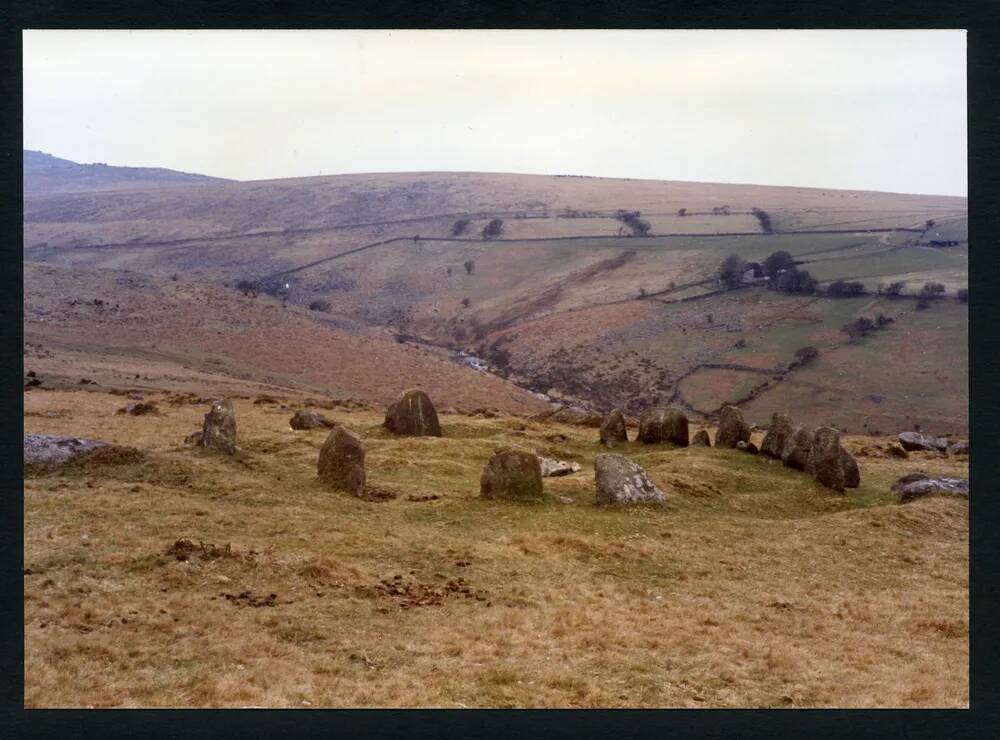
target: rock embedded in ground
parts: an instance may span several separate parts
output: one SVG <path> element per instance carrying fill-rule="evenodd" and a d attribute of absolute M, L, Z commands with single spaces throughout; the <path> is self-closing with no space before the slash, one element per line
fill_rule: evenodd
<path fill-rule="evenodd" d="M 36 465 L 56 465 L 65 463 L 83 454 L 96 449 L 109 446 L 106 442 L 59 435 L 31 434 L 24 434 L 24 463 Z"/>
<path fill-rule="evenodd" d="M 129 404 L 120 409 L 116 413 L 137 416 L 153 413 L 157 413 L 158 410 L 156 404 L 152 402 L 141 402 Z"/>
<path fill-rule="evenodd" d="M 705 430 L 700 430 L 690 439 L 690 446 L 698 446 L 711 447 L 711 441 L 708 432 Z"/>
<path fill-rule="evenodd" d="M 231 455 L 236 452 L 236 423 L 235 410 L 231 400 L 226 399 L 214 401 L 210 410 L 204 417 L 202 436 L 198 445 Z"/>
<path fill-rule="evenodd" d="M 789 415 L 784 413 L 773 413 L 771 423 L 760 447 L 760 452 L 765 455 L 777 459 L 781 459 L 786 442 L 793 432 L 793 427 Z"/>
<path fill-rule="evenodd" d="M 962 454 L 969 455 L 969 442 L 959 441 L 948 446 L 947 451 L 950 454 Z"/>
<path fill-rule="evenodd" d="M 899 503 L 905 503 L 931 495 L 948 495 L 968 499 L 970 492 L 968 479 L 929 476 L 923 473 L 906 474 L 892 485 L 891 489 L 900 493 Z"/>
<path fill-rule="evenodd" d="M 648 444 L 668 443 L 681 447 L 687 447 L 690 441 L 689 436 L 689 423 L 685 414 L 677 408 L 670 407 L 663 409 L 656 409 L 648 411 L 640 418 L 638 438 L 641 443 Z"/>
<path fill-rule="evenodd" d="M 602 420 L 600 415 L 577 406 L 561 406 L 552 413 L 545 416 L 546 420 L 562 423 L 591 427 L 600 427 Z"/>
<path fill-rule="evenodd" d="M 832 427 L 818 427 L 814 432 L 812 444 L 806 468 L 817 482 L 826 487 L 842 493 L 845 487 L 845 473 L 841 457 L 840 433 Z"/>
<path fill-rule="evenodd" d="M 624 443 L 628 441 L 626 424 L 625 419 L 622 413 L 619 409 L 613 409 L 602 421 L 599 434 L 600 443 L 609 448 L 613 447 L 616 443 Z"/>
<path fill-rule="evenodd" d="M 518 450 L 503 448 L 495 451 L 485 466 L 480 479 L 480 495 L 485 498 L 519 500 L 540 500 L 543 496 L 541 465 L 536 455 Z"/>
<path fill-rule="evenodd" d="M 572 474 L 580 471 L 582 468 L 580 464 L 575 462 L 570 462 L 549 458 L 539 456 L 539 462 L 542 477 L 558 477 Z"/>
<path fill-rule="evenodd" d="M 406 391 L 394 402 L 387 408 L 384 425 L 388 430 L 397 435 L 420 436 L 430 436 L 441 437 L 442 433 L 437 414 L 431 401 L 424 391 L 415 389 Z"/>
<path fill-rule="evenodd" d="M 329 420 L 320 413 L 312 409 L 297 410 L 288 423 L 293 430 L 306 430 L 320 428 L 332 428 L 335 423 Z"/>
<path fill-rule="evenodd" d="M 948 443 L 946 439 L 933 437 L 916 432 L 903 432 L 898 435 L 898 439 L 905 451 L 947 451 Z"/>
<path fill-rule="evenodd" d="M 601 505 L 643 503 L 666 503 L 665 494 L 652 483 L 644 469 L 634 462 L 622 455 L 610 453 L 602 453 L 595 457 L 596 504 Z"/>
<path fill-rule="evenodd" d="M 808 457 L 812 444 L 813 434 L 802 425 L 798 425 L 793 431 L 786 441 L 781 458 L 784 465 L 797 470 L 805 470 L 808 463 Z"/>
<path fill-rule="evenodd" d="M 757 447 L 754 443 L 747 441 L 742 441 L 742 440 L 737 443 L 736 449 L 750 454 L 757 454 L 759 451 Z"/>
<path fill-rule="evenodd" d="M 724 405 L 720 411 L 718 430 L 716 434 L 715 447 L 736 448 L 739 441 L 749 442 L 751 430 L 749 425 L 745 421 L 740 409 L 731 405 Z"/>
<path fill-rule="evenodd" d="M 318 477 L 322 483 L 331 488 L 359 496 L 364 494 L 366 481 L 365 458 L 366 451 L 361 438 L 354 432 L 340 424 L 333 428 L 320 450 L 317 466 Z"/>
<path fill-rule="evenodd" d="M 840 455 L 841 464 L 844 474 L 844 484 L 845 488 L 858 488 L 860 485 L 860 470 L 856 459 L 845 449 L 841 446 Z"/>

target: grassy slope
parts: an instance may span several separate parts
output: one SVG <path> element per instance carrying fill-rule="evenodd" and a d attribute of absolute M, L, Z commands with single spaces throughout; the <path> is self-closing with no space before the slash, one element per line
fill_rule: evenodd
<path fill-rule="evenodd" d="M 25 272 L 25 317 L 26 369 L 40 373 L 47 386 L 55 381 L 75 383 L 85 376 L 107 387 L 153 387 L 208 392 L 247 393 L 270 389 L 285 393 L 387 402 L 407 388 L 420 387 L 435 395 L 443 405 L 470 410 L 487 406 L 523 412 L 543 410 L 547 405 L 516 386 L 451 361 L 445 354 L 417 346 L 401 345 L 380 331 L 338 325 L 334 316 L 321 323 L 300 308 L 287 308 L 267 297 L 253 299 L 207 284 L 164 280 L 149 276 L 105 270 L 27 265 Z"/>
<path fill-rule="evenodd" d="M 887 489 L 893 478 L 914 468 L 965 476 L 966 463 L 920 453 L 908 461 L 859 456 L 864 486 L 842 497 L 818 487 L 804 475 L 734 451 L 627 446 L 621 450 L 645 466 L 670 499 L 667 508 L 599 509 L 593 505 L 594 430 L 501 418 L 442 417 L 444 439 L 394 439 L 386 435 L 373 411 L 330 411 L 365 437 L 371 481 L 400 495 L 380 504 L 324 491 L 315 480 L 315 460 L 325 432 L 291 432 L 286 425 L 291 411 L 237 401 L 242 452 L 232 460 L 182 446 L 183 435 L 200 423 L 204 405 L 168 406 L 155 418 L 115 415 L 123 399 L 99 393 L 33 391 L 25 395 L 26 431 L 75 434 L 131 444 L 148 452 L 144 464 L 29 477 L 25 485 L 25 702 L 27 706 L 648 706 L 968 706 L 967 506 L 940 498 L 897 507 Z M 582 474 L 546 481 L 547 493 L 573 497 L 575 504 L 513 505 L 477 499 L 479 473 L 488 455 L 501 443 L 581 461 Z M 401 607 L 399 599 L 378 593 L 379 580 L 400 575 L 404 583 L 438 588 L 461 577 L 479 600 L 454 593 L 437 606 Z M 163 552 L 182 536 L 256 556 L 179 562 Z M 274 607 L 239 607 L 220 594 L 278 594 Z M 880 446 L 875 439 L 849 438 L 853 451 Z M 406 495 L 432 495 L 439 500 L 410 502 Z"/>

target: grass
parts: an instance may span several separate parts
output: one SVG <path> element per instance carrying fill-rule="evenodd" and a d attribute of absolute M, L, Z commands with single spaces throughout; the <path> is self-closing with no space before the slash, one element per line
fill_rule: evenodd
<path fill-rule="evenodd" d="M 888 485 L 913 468 L 966 476 L 966 463 L 922 454 L 901 462 L 873 452 L 883 441 L 852 437 L 847 444 L 860 453 L 863 486 L 842 496 L 818 487 L 803 474 L 730 450 L 628 446 L 619 449 L 645 467 L 668 496 L 667 507 L 598 508 L 594 504 L 592 463 L 597 430 L 504 417 L 490 419 L 442 415 L 443 438 L 401 439 L 385 434 L 377 411 L 330 411 L 366 439 L 370 481 L 398 496 L 375 503 L 324 490 L 316 480 L 315 462 L 325 431 L 292 432 L 286 424 L 293 410 L 236 402 L 242 451 L 232 459 L 182 445 L 184 435 L 199 424 L 204 407 L 163 405 L 156 418 L 115 415 L 120 398 L 100 393 L 50 391 L 25 394 L 27 431 L 75 434 L 135 445 L 144 458 L 115 466 L 77 467 L 30 477 L 25 484 L 25 705 L 33 707 L 121 706 L 636 707 L 968 706 L 967 506 L 937 498 L 897 507 Z M 547 501 L 536 505 L 479 500 L 477 477 L 493 449 L 501 444 L 562 455 L 585 465 L 581 474 L 546 480 Z M 179 539 L 231 547 L 228 555 L 179 559 L 166 551 Z M 402 590 L 434 603 L 410 606 Z M 415 494 L 439 496 L 429 501 L 408 501 Z"/>

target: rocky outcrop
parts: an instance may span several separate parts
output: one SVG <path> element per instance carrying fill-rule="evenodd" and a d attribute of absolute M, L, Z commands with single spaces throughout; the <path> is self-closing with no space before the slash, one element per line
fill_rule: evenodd
<path fill-rule="evenodd" d="M 96 440 L 92 440 L 66 436 L 38 434 L 24 434 L 24 464 L 37 465 L 56 465 L 65 463 L 83 454 L 102 447 L 107 447 L 108 443 Z"/>
<path fill-rule="evenodd" d="M 948 454 L 956 455 L 960 454 L 969 455 L 969 442 L 959 441 L 948 446 L 947 450 Z"/>
<path fill-rule="evenodd" d="M 947 451 L 948 447 L 948 440 L 929 436 L 916 432 L 903 432 L 898 435 L 899 442 L 906 451 Z"/>
<path fill-rule="evenodd" d="M 968 479 L 941 477 L 935 477 L 922 473 L 914 473 L 902 477 L 892 485 L 891 490 L 900 492 L 899 504 L 905 503 L 931 495 L 945 495 L 968 499 L 970 491 Z"/>
<path fill-rule="evenodd" d="M 690 445 L 693 446 L 700 446 L 711 447 L 711 441 L 708 432 L 705 430 L 700 430 L 691 438 Z"/>
<path fill-rule="evenodd" d="M 568 462 L 539 456 L 540 469 L 542 477 L 558 477 L 572 474 L 580 471 L 582 468 L 580 464 L 575 462 Z"/>
<path fill-rule="evenodd" d="M 433 405 L 425 392 L 420 390 L 408 390 L 399 397 L 387 410 L 384 424 L 386 428 L 394 434 L 414 436 L 442 436 L 441 430 L 437 415 Z"/>
<path fill-rule="evenodd" d="M 742 413 L 737 407 L 730 405 L 722 406 L 720 413 L 719 427 L 716 435 L 715 446 L 719 447 L 736 448 L 739 441 L 750 442 L 750 427 L 744 420 Z"/>
<path fill-rule="evenodd" d="M 599 437 L 601 444 L 609 448 L 613 448 L 615 444 L 628 442 L 626 422 L 622 412 L 618 409 L 614 409 L 603 419 L 600 428 Z"/>
<path fill-rule="evenodd" d="M 814 433 L 810 452 L 807 464 L 807 469 L 818 483 L 824 486 L 840 492 L 844 492 L 845 484 L 845 474 L 841 454 L 840 436 L 838 431 L 831 427 L 818 427 Z"/>
<path fill-rule="evenodd" d="M 543 497 L 542 479 L 540 462 L 536 455 L 518 450 L 504 448 L 495 451 L 485 466 L 480 479 L 480 495 L 485 498 L 496 499 L 527 500 L 537 500 Z"/>
<path fill-rule="evenodd" d="M 644 413 L 640 419 L 638 439 L 645 444 L 669 443 L 679 447 L 687 447 L 689 443 L 689 425 L 687 417 L 681 410 L 672 407 L 664 409 L 655 409 Z"/>
<path fill-rule="evenodd" d="M 335 424 L 317 411 L 310 409 L 297 410 L 290 420 L 288 425 L 295 430 L 306 430 L 320 428 L 332 428 Z"/>
<path fill-rule="evenodd" d="M 781 458 L 784 465 L 797 470 L 805 470 L 807 465 L 813 437 L 812 433 L 800 424 L 793 431 L 786 441 Z"/>
<path fill-rule="evenodd" d="M 597 505 L 644 503 L 657 503 L 662 504 L 666 502 L 665 494 L 652 483 L 647 474 L 640 466 L 622 455 L 606 453 L 595 456 L 596 501 Z"/>
<path fill-rule="evenodd" d="M 319 480 L 328 487 L 346 492 L 356 496 L 363 496 L 366 482 L 365 455 L 366 451 L 362 441 L 358 435 L 342 425 L 337 425 L 332 430 L 320 450 L 317 467 Z"/>
<path fill-rule="evenodd" d="M 761 444 L 760 452 L 765 455 L 777 459 L 781 459 L 787 441 L 793 432 L 793 428 L 790 417 L 783 413 L 774 413 L 768 430 Z"/>
<path fill-rule="evenodd" d="M 211 409 L 205 416 L 199 445 L 230 455 L 236 453 L 236 422 L 235 411 L 231 400 L 214 401 Z"/>

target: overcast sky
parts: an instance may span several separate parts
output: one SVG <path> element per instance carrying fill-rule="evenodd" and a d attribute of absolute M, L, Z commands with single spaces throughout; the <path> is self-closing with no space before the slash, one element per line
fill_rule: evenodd
<path fill-rule="evenodd" d="M 81 162 L 164 167 L 243 180 L 345 173 L 409 171 L 488 171 L 790 185 L 960 195 L 967 193 L 965 33 L 961 31 L 153 31 L 25 31 L 24 36 L 24 146 Z"/>

